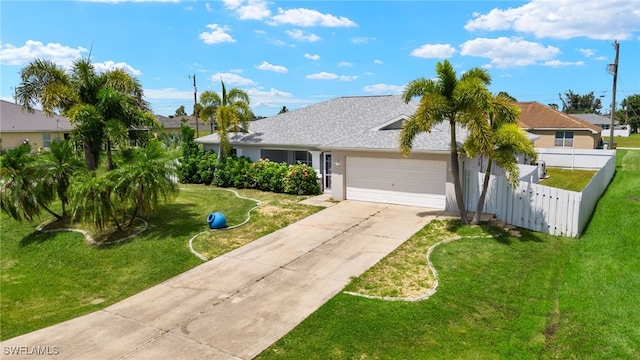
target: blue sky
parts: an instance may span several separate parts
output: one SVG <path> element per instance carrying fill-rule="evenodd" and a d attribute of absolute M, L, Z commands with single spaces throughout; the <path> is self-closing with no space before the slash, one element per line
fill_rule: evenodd
<path fill-rule="evenodd" d="M 607 64 L 614 62 L 614 38 L 620 42 L 619 71 L 617 101 L 640 92 L 640 1 L 590 0 L 568 1 L 284 1 L 244 0 L 207 1 L 137 1 L 115 0 L 93 1 L 4 1 L 0 3 L 1 28 L 0 43 L 0 98 L 12 101 L 12 89 L 19 84 L 19 70 L 35 58 L 47 58 L 67 67 L 76 58 L 89 56 L 99 69 L 121 67 L 137 77 L 143 85 L 146 97 L 156 114 L 170 115 L 183 104 L 189 112 L 193 105 L 193 81 L 188 75 L 196 75 L 198 94 L 205 90 L 221 91 L 220 78 L 229 87 L 238 87 L 248 92 L 254 114 L 262 116 L 275 115 L 284 105 L 290 110 L 336 97 L 400 93 L 407 82 L 420 77 L 434 77 L 436 63 L 448 59 L 460 74 L 472 67 L 485 67 L 493 77 L 492 92 L 506 91 L 519 100 L 561 104 L 558 94 L 571 90 L 579 94 L 593 93 L 602 99 L 604 113 L 610 110 L 613 77 L 607 71 Z"/>

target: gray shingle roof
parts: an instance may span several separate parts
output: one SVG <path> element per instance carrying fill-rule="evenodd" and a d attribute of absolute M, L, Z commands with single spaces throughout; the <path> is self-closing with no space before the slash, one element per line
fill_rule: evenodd
<path fill-rule="evenodd" d="M 611 119 L 610 117 L 606 117 L 598 114 L 569 114 L 572 116 L 577 117 L 592 124 L 597 125 L 601 125 L 605 124 L 610 125 Z M 617 125 L 618 123 L 616 120 L 615 124 Z"/>
<path fill-rule="evenodd" d="M 229 138 L 233 144 L 243 144 L 293 146 L 301 146 L 321 148 L 393 149 L 398 149 L 398 140 L 399 130 L 374 130 L 395 120 L 411 116 L 416 110 L 416 103 L 405 104 L 400 95 L 340 97 L 250 123 L 249 134 L 234 134 Z M 414 143 L 414 150 L 433 151 L 448 151 L 449 147 L 448 122 L 445 126 L 436 128 L 429 134 L 420 134 Z M 220 141 L 216 133 L 196 139 L 197 143 L 216 144 Z M 467 134 L 461 131 L 457 140 L 462 141 Z"/>
<path fill-rule="evenodd" d="M 58 115 L 50 116 L 46 116 L 42 111 L 36 110 L 33 114 L 22 110 L 21 106 L 11 102 L 0 100 L 0 132 L 46 132 L 71 131 L 74 127 L 66 117 Z"/>

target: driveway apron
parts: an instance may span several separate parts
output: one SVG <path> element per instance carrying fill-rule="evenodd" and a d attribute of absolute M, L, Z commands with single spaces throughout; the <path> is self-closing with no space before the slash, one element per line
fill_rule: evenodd
<path fill-rule="evenodd" d="M 35 351 L 54 353 L 65 359 L 251 359 L 275 342 L 341 290 L 352 277 L 359 275 L 379 261 L 442 212 L 438 210 L 385 204 L 344 201 L 210 261 L 102 310 L 2 342 L 3 359 L 34 358 Z M 6 355 L 9 349 L 18 355 Z"/>

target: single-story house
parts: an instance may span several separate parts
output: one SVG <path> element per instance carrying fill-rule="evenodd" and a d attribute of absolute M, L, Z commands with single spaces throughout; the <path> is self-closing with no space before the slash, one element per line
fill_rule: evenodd
<path fill-rule="evenodd" d="M 41 111 L 37 110 L 33 113 L 25 112 L 21 106 L 11 102 L 0 100 L 0 148 L 11 149 L 28 142 L 31 146 L 33 152 L 43 148 L 48 148 L 53 141 L 67 139 L 74 127 L 67 118 L 59 115 L 47 116 Z"/>
<path fill-rule="evenodd" d="M 406 159 L 399 153 L 398 140 L 402 123 L 416 111 L 417 104 L 413 102 L 406 104 L 399 95 L 365 96 L 340 97 L 267 118 L 251 122 L 247 133 L 230 133 L 230 140 L 236 154 L 255 160 L 262 159 L 293 164 L 299 161 L 313 167 L 319 175 L 324 191 L 330 192 L 334 200 L 348 199 L 420 206 L 451 210 L 456 209 L 453 181 L 450 171 L 450 137 L 448 121 L 435 127 L 432 132 L 420 134 L 415 138 L 411 155 Z M 207 149 L 218 151 L 219 141 L 216 133 L 195 139 Z M 458 129 L 456 133 L 459 145 L 466 137 L 466 130 Z"/>
<path fill-rule="evenodd" d="M 610 135 L 611 117 L 608 117 L 597 114 L 569 114 L 572 116 L 577 117 L 583 120 L 600 127 L 604 130 L 607 130 L 602 133 L 602 136 L 608 137 Z M 626 125 L 620 125 L 617 120 L 614 124 L 614 136 L 619 136 L 626 137 L 630 136 L 631 131 L 630 126 Z"/>
<path fill-rule="evenodd" d="M 587 149 L 595 149 L 600 145 L 601 139 L 601 128 L 577 117 L 556 110 L 537 102 L 517 102 L 522 111 L 519 119 L 519 125 L 526 131 L 539 136 L 539 139 L 535 140 L 534 146 L 540 148 L 564 148 Z"/>
<path fill-rule="evenodd" d="M 170 117 L 159 115 L 155 115 L 158 121 L 166 131 L 173 132 L 180 132 L 181 126 L 182 124 L 186 124 L 195 130 L 196 126 L 196 120 L 194 116 L 180 116 Z M 198 124 L 199 130 L 203 130 L 203 127 L 208 130 L 210 125 L 202 123 L 201 119 L 198 119 L 199 123 Z"/>

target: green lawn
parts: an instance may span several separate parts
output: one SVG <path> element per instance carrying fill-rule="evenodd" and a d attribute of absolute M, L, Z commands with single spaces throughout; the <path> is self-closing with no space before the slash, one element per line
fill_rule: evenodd
<path fill-rule="evenodd" d="M 640 148 L 640 134 L 632 134 L 628 137 L 614 137 L 614 142 L 618 144 L 616 145 L 619 147 L 636 148 Z M 610 137 L 606 136 L 607 137 L 603 136 L 604 141 L 608 141 Z M 608 130 L 604 130 L 606 131 L 603 131 L 603 135 L 604 135 L 608 134 Z"/>
<path fill-rule="evenodd" d="M 229 225 L 238 224 L 245 220 L 246 212 L 255 205 L 254 201 L 239 199 L 232 192 L 199 185 L 182 191 L 174 203 L 162 207 L 159 213 L 147 218 L 150 227 L 135 239 L 115 245 L 91 246 L 84 242 L 82 235 L 70 232 L 42 233 L 35 230 L 37 223 L 18 223 L 4 215 L 0 215 L 2 233 L 0 257 L 1 268 L 0 287 L 1 291 L 0 306 L 0 339 L 6 339 L 67 320 L 105 307 L 163 281 L 203 262 L 189 252 L 188 239 L 198 233 L 209 229 L 205 219 L 211 211 L 221 211 L 226 215 Z M 319 209 L 298 204 L 304 197 L 240 190 L 241 194 L 261 200 L 268 212 L 258 209 L 248 225 L 233 230 L 216 232 L 227 240 L 220 252 L 227 252 L 243 243 L 254 240 L 265 233 L 273 231 L 284 223 L 278 219 L 274 219 L 276 213 L 271 207 L 285 207 L 299 210 L 298 219 Z M 289 216 L 289 221 L 296 221 L 295 214 Z"/>
<path fill-rule="evenodd" d="M 480 227 L 465 227 L 453 222 L 447 225 L 449 231 L 463 235 L 463 239 L 438 246 L 431 258 L 439 272 L 440 286 L 434 296 L 422 302 L 397 302 L 368 299 L 344 294 L 337 295 L 287 335 L 260 355 L 262 359 L 640 359 L 640 238 L 637 234 L 640 216 L 640 151 L 618 151 L 617 172 L 612 183 L 598 205 L 589 226 L 581 239 L 563 238 L 525 231 L 519 239 L 503 234 L 495 238 L 471 238 L 488 231 Z M 435 242 L 440 234 L 441 223 L 432 223 L 408 243 Z M 347 286 L 347 290 L 361 290 L 371 276 L 367 272 Z"/>
<path fill-rule="evenodd" d="M 586 187 L 596 172 L 595 170 L 581 170 L 573 169 L 551 168 L 547 168 L 547 174 L 548 178 L 543 179 L 540 183 L 542 185 L 559 188 L 567 190 L 579 192 Z"/>

